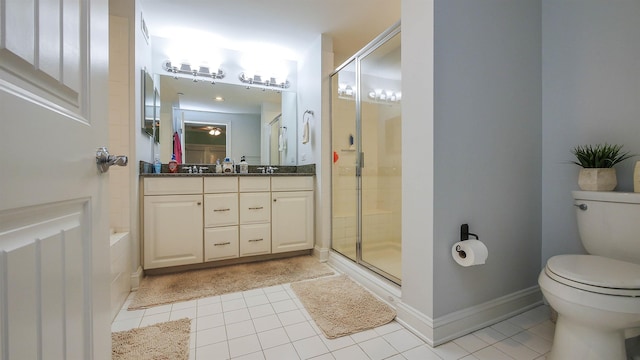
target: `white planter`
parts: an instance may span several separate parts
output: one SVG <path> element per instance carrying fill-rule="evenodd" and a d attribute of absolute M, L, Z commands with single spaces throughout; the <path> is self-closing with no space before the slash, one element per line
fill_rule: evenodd
<path fill-rule="evenodd" d="M 578 181 L 578 184 L 581 190 L 590 191 L 613 191 L 617 185 L 616 168 L 584 168 L 580 170 Z"/>

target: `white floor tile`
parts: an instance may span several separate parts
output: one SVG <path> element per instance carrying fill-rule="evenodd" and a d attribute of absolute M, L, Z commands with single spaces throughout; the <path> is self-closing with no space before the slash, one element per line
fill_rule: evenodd
<path fill-rule="evenodd" d="M 302 322 L 306 322 L 307 320 L 303 314 L 300 310 L 292 310 L 294 311 L 290 311 L 282 313 L 277 314 L 278 318 L 279 318 L 281 323 L 285 326 L 293 324 Z"/>
<path fill-rule="evenodd" d="M 459 338 L 452 341 L 468 352 L 472 353 L 490 345 L 484 341 L 480 338 L 473 334 L 469 334 Z"/>
<path fill-rule="evenodd" d="M 229 311 L 223 313 L 225 324 L 230 324 L 243 321 L 248 320 L 251 318 L 248 309 L 244 308 L 244 309 Z"/>
<path fill-rule="evenodd" d="M 543 338 L 528 330 L 523 332 L 519 333 L 512 337 L 512 339 L 518 342 L 535 351 L 539 354 L 544 354 L 548 353 L 551 349 L 552 341 Z"/>
<path fill-rule="evenodd" d="M 299 356 L 303 359 L 309 359 L 329 352 L 329 350 L 318 336 L 307 338 L 293 342 L 294 347 Z"/>
<path fill-rule="evenodd" d="M 420 346 L 404 352 L 401 354 L 408 360 L 443 360 L 439 356 L 434 353 L 432 348 L 425 344 L 425 345 Z"/>
<path fill-rule="evenodd" d="M 381 337 L 377 337 L 363 342 L 357 343 L 369 357 L 373 360 L 380 360 L 385 359 L 393 355 L 398 354 L 399 351 L 397 350 Z"/>
<path fill-rule="evenodd" d="M 343 336 L 338 338 L 332 339 L 327 339 L 326 337 L 322 336 L 321 337 L 321 338 L 327 347 L 330 351 L 333 351 L 347 347 L 356 344 L 350 336 Z"/>
<path fill-rule="evenodd" d="M 284 328 L 287 334 L 292 342 L 317 335 L 315 331 L 308 322 L 304 322 L 285 326 Z"/>
<path fill-rule="evenodd" d="M 268 304 L 269 300 L 265 294 L 257 294 L 257 295 L 245 298 L 245 302 L 249 308 L 250 307 L 260 305 Z"/>
<path fill-rule="evenodd" d="M 453 342 L 448 342 L 434 348 L 432 351 L 444 360 L 456 360 L 461 358 L 470 354 L 470 353 L 455 343 Z"/>
<path fill-rule="evenodd" d="M 220 314 L 223 312 L 222 305 L 221 303 L 212 303 L 210 304 L 199 304 L 197 307 L 197 315 L 198 317 L 210 315 L 215 314 Z"/>
<path fill-rule="evenodd" d="M 263 352 L 265 356 L 266 360 L 301 360 L 297 353 L 295 349 L 291 343 L 286 344 L 282 345 L 269 349 L 264 350 Z"/>
<path fill-rule="evenodd" d="M 391 344 L 394 348 L 400 352 L 403 352 L 418 346 L 419 346 L 425 343 L 412 333 L 407 330 L 403 328 L 402 329 L 389 333 L 383 336 L 384 339 Z"/>
<path fill-rule="evenodd" d="M 256 332 L 253 323 L 250 319 L 246 321 L 230 324 L 226 326 L 228 339 L 233 339 L 257 333 Z"/>
<path fill-rule="evenodd" d="M 257 318 L 275 314 L 276 313 L 273 308 L 272 304 L 268 303 L 268 304 L 259 305 L 251 307 L 248 307 L 251 318 Z"/>
<path fill-rule="evenodd" d="M 545 360 L 552 344 L 555 326 L 549 319 L 549 306 L 542 305 L 506 320 L 434 348 L 430 347 L 396 321 L 379 327 L 335 339 L 327 339 L 296 296 L 289 284 L 280 285 L 154 307 L 144 310 L 126 311 L 134 293 L 130 295 L 112 325 L 112 331 L 122 331 L 157 323 L 186 317 L 192 319 L 189 360 L 231 359 L 236 360 L 297 360 L 304 359 L 327 360 Z"/>
<path fill-rule="evenodd" d="M 212 314 L 214 315 L 203 316 L 197 318 L 197 331 L 199 331 L 215 327 L 223 326 L 225 325 L 224 318 L 223 314 Z"/>
<path fill-rule="evenodd" d="M 332 354 L 336 360 L 370 360 L 364 351 L 357 345 L 353 345 L 346 348 L 340 349 L 332 352 Z"/>
<path fill-rule="evenodd" d="M 232 358 L 232 360 L 263 360 L 265 359 L 264 355 L 262 351 L 258 351 L 260 352 L 257 352 L 241 356 Z"/>
<path fill-rule="evenodd" d="M 225 301 L 223 298 L 222 304 L 222 308 L 224 312 L 232 311 L 242 309 L 247 307 L 246 303 L 243 297 L 238 299 L 236 299 Z"/>
<path fill-rule="evenodd" d="M 261 345 L 263 349 L 267 349 L 281 345 L 286 344 L 291 342 L 284 328 L 279 327 L 281 328 L 277 328 L 258 333 L 258 337 L 260 341 Z"/>
<path fill-rule="evenodd" d="M 221 360 L 230 358 L 228 344 L 225 342 L 217 343 L 196 348 L 196 353 L 195 360 L 209 360 L 214 359 Z"/>
<path fill-rule="evenodd" d="M 228 342 L 230 355 L 232 358 L 256 352 L 261 350 L 260 343 L 256 334 L 250 335 L 234 339 L 230 339 Z"/>
<path fill-rule="evenodd" d="M 254 326 L 257 332 L 261 332 L 281 327 L 283 326 L 279 319 L 276 315 L 271 315 L 264 317 L 253 319 Z"/>
<path fill-rule="evenodd" d="M 226 330 L 224 326 L 219 326 L 221 327 L 212 328 L 196 332 L 196 348 L 216 343 L 223 342 L 227 341 Z"/>
<path fill-rule="evenodd" d="M 514 340 L 509 338 L 492 345 L 501 351 L 514 358 L 520 360 L 533 360 L 542 355 L 530 349 L 518 342 Z"/>

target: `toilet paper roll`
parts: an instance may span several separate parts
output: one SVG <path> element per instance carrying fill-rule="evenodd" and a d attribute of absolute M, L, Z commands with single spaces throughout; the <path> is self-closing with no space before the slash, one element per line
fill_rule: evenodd
<path fill-rule="evenodd" d="M 484 264 L 488 256 L 488 250 L 484 243 L 478 240 L 471 239 L 469 240 L 461 241 L 454 244 L 452 248 L 452 255 L 455 261 L 461 266 L 465 267 Z"/>

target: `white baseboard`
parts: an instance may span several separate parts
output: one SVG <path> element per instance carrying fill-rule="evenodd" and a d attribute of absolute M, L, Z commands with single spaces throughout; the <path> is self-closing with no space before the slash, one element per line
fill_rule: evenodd
<path fill-rule="evenodd" d="M 543 298 L 539 286 L 536 285 L 492 300 L 484 303 L 460 310 L 437 318 L 433 320 L 434 336 L 434 346 L 436 346 L 507 319 L 543 304 Z"/>
<path fill-rule="evenodd" d="M 436 346 L 507 319 L 544 303 L 542 294 L 538 286 L 528 288 L 467 308 L 433 319 L 411 306 L 402 302 L 401 293 L 401 288 L 373 273 L 349 259 L 330 251 L 328 263 L 339 271 L 348 275 L 396 309 L 397 315 L 396 320 L 414 334 L 431 346 Z"/>
<path fill-rule="evenodd" d="M 313 256 L 318 258 L 320 262 L 327 262 L 329 258 L 329 255 L 330 249 L 326 248 L 322 248 L 317 246 L 314 249 Z"/>
<path fill-rule="evenodd" d="M 136 291 L 138 289 L 140 282 L 143 277 L 143 271 L 142 267 L 138 267 L 138 269 L 130 275 L 131 281 L 131 289 L 132 291 Z"/>

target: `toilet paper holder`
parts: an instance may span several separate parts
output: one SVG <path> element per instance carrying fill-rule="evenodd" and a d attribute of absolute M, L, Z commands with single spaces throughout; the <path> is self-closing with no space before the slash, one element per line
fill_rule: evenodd
<path fill-rule="evenodd" d="M 470 236 L 476 237 L 474 238 L 478 240 L 480 240 L 479 239 L 478 235 L 469 232 L 469 225 L 467 224 L 462 224 L 461 226 L 460 233 L 460 237 L 461 241 L 463 241 L 468 240 Z M 462 250 L 461 249 L 460 245 L 457 245 L 455 250 L 456 250 L 461 258 L 466 258 L 466 252 Z"/>

